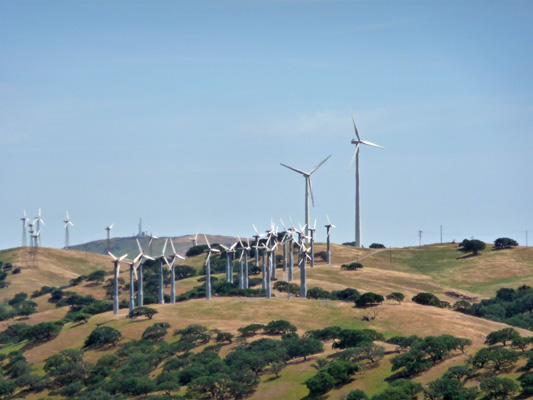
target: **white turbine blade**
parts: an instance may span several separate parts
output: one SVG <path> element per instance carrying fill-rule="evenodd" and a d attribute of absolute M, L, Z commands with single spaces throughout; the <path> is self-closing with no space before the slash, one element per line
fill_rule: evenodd
<path fill-rule="evenodd" d="M 176 252 L 172 239 L 170 239 L 171 246 L 173 251 L 173 254 L 176 254 Z"/>
<path fill-rule="evenodd" d="M 310 191 L 311 198 L 313 207 L 314 207 L 314 197 L 313 193 L 311 180 L 310 176 L 305 177 L 307 178 L 308 183 Z"/>
<path fill-rule="evenodd" d="M 26 210 L 23 210 L 24 214 L 24 218 L 27 219 L 27 215 Z"/>
<path fill-rule="evenodd" d="M 69 220 L 69 212 L 67 211 L 66 210 L 67 220 Z"/>
<path fill-rule="evenodd" d="M 142 257 L 142 253 L 139 253 L 135 258 L 133 261 L 133 264 L 137 263 Z"/>
<path fill-rule="evenodd" d="M 185 257 L 182 256 L 176 253 L 175 256 L 175 257 L 179 258 L 183 260 L 185 260 Z"/>
<path fill-rule="evenodd" d="M 255 231 L 258 236 L 259 236 L 259 233 L 257 229 L 254 224 L 252 224 Z"/>
<path fill-rule="evenodd" d="M 348 166 L 348 170 L 350 168 L 354 161 L 358 152 L 360 143 L 357 143 L 355 151 L 351 160 Z"/>
<path fill-rule="evenodd" d="M 289 166 L 282 163 L 279 163 L 283 166 L 294 171 L 299 173 L 303 175 L 308 175 L 308 174 L 302 171 Z"/>
<path fill-rule="evenodd" d="M 140 252 L 143 253 L 144 253 L 138 240 L 139 239 L 136 239 L 138 246 Z"/>
<path fill-rule="evenodd" d="M 244 247 L 242 242 L 240 236 L 238 236 L 238 241 L 242 249 Z"/>
<path fill-rule="evenodd" d="M 46 225 L 45 224 L 43 219 L 39 217 L 40 223 L 42 223 L 42 225 Z"/>
<path fill-rule="evenodd" d="M 169 266 L 169 264 L 168 259 L 164 256 L 162 257 L 165 262 L 165 265 L 168 266 Z"/>
<path fill-rule="evenodd" d="M 120 263 L 117 263 L 116 266 L 115 273 L 115 277 L 118 278 L 120 271 Z"/>
<path fill-rule="evenodd" d="M 67 222 L 72 226 L 74 226 L 74 225 L 71 221 Z"/>
<path fill-rule="evenodd" d="M 109 227 L 109 229 L 112 229 L 114 227 L 115 223 L 113 222 Z"/>
<path fill-rule="evenodd" d="M 222 244 L 219 245 L 227 252 L 231 249 L 230 248 Z"/>
<path fill-rule="evenodd" d="M 134 266 L 133 270 L 136 282 L 137 280 L 138 282 L 137 268 L 135 267 Z"/>
<path fill-rule="evenodd" d="M 108 250 L 108 254 L 114 259 L 112 260 L 118 260 L 118 258 L 109 251 Z"/>
<path fill-rule="evenodd" d="M 155 261 L 155 259 L 149 256 L 143 254 L 143 258 L 148 259 L 152 261 Z"/>
<path fill-rule="evenodd" d="M 239 242 L 235 242 L 230 248 L 230 251 L 233 251 L 236 247 L 238 243 Z"/>
<path fill-rule="evenodd" d="M 280 217 L 280 221 L 285 231 L 287 230 L 287 229 L 282 219 Z"/>
<path fill-rule="evenodd" d="M 385 148 L 379 145 L 366 141 L 361 141 L 362 144 L 363 142 L 363 144 L 379 148 L 385 149 Z"/>
<path fill-rule="evenodd" d="M 361 141 L 358 131 L 353 114 L 352 110 L 350 108 L 351 114 L 351 115 L 354 127 L 355 133 L 357 137 L 358 141 Z"/>
<path fill-rule="evenodd" d="M 125 254 L 119 258 L 119 261 L 121 261 L 125 259 L 128 255 L 129 254 Z"/>
<path fill-rule="evenodd" d="M 195 242 L 197 240 L 198 234 L 198 232 L 195 236 Z"/>
<path fill-rule="evenodd" d="M 207 265 L 210 259 L 211 253 L 209 250 L 207 257 L 206 256 L 206 260 L 205 265 Z"/>
<path fill-rule="evenodd" d="M 328 225 L 331 225 L 331 222 L 328 214 L 326 214 L 327 220 L 328 221 Z"/>
<path fill-rule="evenodd" d="M 206 243 L 209 249 L 211 249 L 210 245 L 205 234 L 204 233 L 204 237 L 206 241 Z"/>
<path fill-rule="evenodd" d="M 219 250 L 215 248 L 211 248 L 210 250 L 211 252 L 220 253 L 220 250 Z"/>
<path fill-rule="evenodd" d="M 162 251 L 162 255 L 164 255 L 166 251 L 166 247 L 168 242 L 168 237 L 165 241 Z"/>
<path fill-rule="evenodd" d="M 314 227 L 312 228 L 316 230 L 316 227 L 317 221 L 315 218 Z"/>
<path fill-rule="evenodd" d="M 313 169 L 309 174 L 310 175 L 312 174 L 321 166 L 332 156 L 330 155 L 327 157 L 314 168 Z"/>

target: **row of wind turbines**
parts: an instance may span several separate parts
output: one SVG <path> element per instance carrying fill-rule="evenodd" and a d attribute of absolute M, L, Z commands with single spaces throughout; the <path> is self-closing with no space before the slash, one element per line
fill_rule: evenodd
<path fill-rule="evenodd" d="M 291 282 L 294 278 L 294 255 L 293 251 L 296 245 L 298 252 L 298 267 L 300 271 L 300 297 L 307 298 L 306 271 L 306 262 L 310 260 L 310 266 L 314 268 L 314 233 L 316 229 L 316 220 L 314 227 L 286 228 L 282 220 L 281 222 L 285 230 L 279 233 L 276 225 L 272 221 L 270 229 L 261 235 L 253 224 L 255 232 L 253 246 L 247 237 L 244 242 L 239 236 L 237 241 L 230 246 L 220 245 L 226 253 L 226 281 L 232 283 L 234 278 L 233 265 L 233 259 L 236 253 L 240 253 L 239 260 L 238 285 L 240 289 L 249 289 L 249 264 L 250 252 L 253 248 L 255 255 L 255 265 L 259 267 L 259 257 L 262 257 L 262 288 L 266 293 L 267 298 L 272 298 L 272 279 L 276 277 L 276 250 L 280 245 L 283 249 L 283 271 L 288 273 L 287 281 Z M 175 265 L 176 261 L 185 258 L 177 253 L 172 239 L 167 238 L 160 256 L 146 255 L 137 239 L 139 254 L 132 260 L 126 259 L 128 253 L 118 257 L 108 251 L 114 265 L 113 313 L 118 315 L 119 305 L 119 283 L 120 263 L 129 266 L 129 311 L 133 311 L 135 307 L 134 278 L 138 283 L 137 306 L 142 307 L 144 298 L 143 293 L 143 264 L 145 260 L 159 261 L 159 281 L 158 300 L 159 304 L 164 304 L 164 295 L 163 268 L 167 267 L 170 272 L 171 288 L 170 297 L 171 305 L 176 303 Z M 218 248 L 212 247 L 204 233 L 207 255 L 205 260 L 206 274 L 205 292 L 207 301 L 212 298 L 211 270 L 211 254 L 221 252 Z M 327 233 L 327 263 L 331 263 L 330 248 L 330 229 L 336 227 L 330 222 L 328 216 Z M 198 233 L 192 240 L 195 247 L 198 243 Z M 170 242 L 172 253 L 166 254 L 168 242 Z M 305 246 L 306 240 L 310 241 L 310 247 Z M 150 244 L 156 237 L 151 235 Z M 305 235 L 306 230 L 311 236 Z M 294 239 L 297 233 L 298 240 Z"/>

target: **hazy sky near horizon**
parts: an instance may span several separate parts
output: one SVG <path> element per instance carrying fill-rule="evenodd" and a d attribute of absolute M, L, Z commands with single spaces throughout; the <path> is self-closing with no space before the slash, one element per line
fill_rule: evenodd
<path fill-rule="evenodd" d="M 347 168 L 354 150 L 351 106 L 362 138 L 386 148 L 363 147 L 360 159 L 363 245 L 377 242 L 394 247 L 418 245 L 420 229 L 423 243 L 439 243 L 441 225 L 445 242 L 473 237 L 487 241 L 508 235 L 524 245 L 527 229 L 533 243 L 533 1 L 526 1 L 225 1 L 0 1 L 0 249 L 21 246 L 23 209 L 33 219 L 41 207 L 45 224 L 41 233 L 43 246 L 63 247 L 65 211 L 71 212 L 71 245 L 105 238 L 104 225 L 115 222 L 112 236 L 136 235 L 141 217 L 144 230 L 163 237 L 200 233 L 252 236 L 252 224 L 265 231 L 273 220 L 304 222 L 304 178 L 279 163 L 308 171 L 328 155 L 333 155 L 312 177 L 315 201 L 310 220 L 318 219 L 317 240 L 325 241 L 326 213 L 337 227 L 332 233 L 334 243 L 354 241 L 354 166 Z"/>

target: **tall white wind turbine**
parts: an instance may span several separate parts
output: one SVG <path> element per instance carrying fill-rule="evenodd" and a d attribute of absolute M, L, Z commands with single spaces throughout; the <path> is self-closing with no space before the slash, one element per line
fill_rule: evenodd
<path fill-rule="evenodd" d="M 302 171 L 281 163 L 280 164 L 285 167 L 303 175 L 305 179 L 305 225 L 306 223 L 305 230 L 305 236 L 308 236 L 309 218 L 309 193 L 310 191 L 313 207 L 314 205 L 314 199 L 311 181 L 311 175 L 331 157 L 330 155 L 312 169 L 309 173 Z"/>
<path fill-rule="evenodd" d="M 360 206 L 360 191 L 359 168 L 359 148 L 361 144 L 384 149 L 384 147 L 378 145 L 370 142 L 361 140 L 354 118 L 353 113 L 351 113 L 353 123 L 356 137 L 352 139 L 351 143 L 356 145 L 355 151 L 351 161 L 348 167 L 349 169 L 354 161 L 354 159 L 356 164 L 355 169 L 356 192 L 355 203 L 355 247 L 361 247 L 361 229 Z"/>
<path fill-rule="evenodd" d="M 70 220 L 68 211 L 66 212 L 67 218 L 65 221 L 63 221 L 65 224 L 65 249 L 68 249 L 70 245 L 69 234 L 69 225 L 72 226 L 73 226 L 73 224 Z"/>

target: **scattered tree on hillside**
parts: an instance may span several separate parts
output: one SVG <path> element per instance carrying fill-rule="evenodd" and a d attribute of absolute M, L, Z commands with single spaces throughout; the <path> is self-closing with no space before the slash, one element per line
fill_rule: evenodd
<path fill-rule="evenodd" d="M 342 270 L 354 271 L 363 268 L 363 264 L 357 262 L 353 262 L 349 264 L 342 264 L 341 267 Z"/>
<path fill-rule="evenodd" d="M 385 245 L 384 245 L 380 243 L 372 243 L 369 247 L 369 248 L 374 249 L 382 249 L 386 248 Z"/>
<path fill-rule="evenodd" d="M 381 295 L 371 292 L 367 292 L 365 293 L 355 300 L 355 305 L 358 307 L 364 307 L 382 303 L 384 301 L 384 297 Z"/>
<path fill-rule="evenodd" d="M 99 347 L 109 345 L 115 346 L 121 338 L 122 336 L 121 332 L 114 328 L 107 326 L 101 326 L 94 329 L 85 341 L 84 346 L 85 348 L 93 346 L 94 347 Z"/>
<path fill-rule="evenodd" d="M 148 319 L 152 319 L 154 315 L 158 313 L 159 312 L 155 309 L 148 307 L 135 307 L 129 314 L 129 318 L 133 319 L 137 317 L 144 316 L 148 317 Z"/>
<path fill-rule="evenodd" d="M 405 297 L 404 294 L 403 294 L 399 292 L 394 292 L 390 294 L 385 297 L 389 300 L 397 301 L 400 305 L 401 304 Z"/>
<path fill-rule="evenodd" d="M 431 293 L 427 292 L 422 292 L 415 295 L 412 299 L 412 301 L 418 304 L 424 305 L 428 305 L 437 307 L 441 307 L 441 300 L 438 299 L 438 297 Z"/>
<path fill-rule="evenodd" d="M 491 400 L 506 400 L 512 398 L 519 390 L 518 386 L 512 379 L 506 378 L 502 378 L 493 376 L 483 380 L 480 385 L 480 389 L 485 395 L 484 399 Z"/>
<path fill-rule="evenodd" d="M 505 238 L 499 238 L 494 241 L 494 248 L 495 250 L 504 249 L 509 249 L 519 245 L 514 239 L 503 237 Z"/>
<path fill-rule="evenodd" d="M 462 252 L 467 253 L 472 252 L 474 256 L 475 255 L 479 255 L 479 251 L 486 249 L 486 244 L 480 240 L 474 239 L 471 240 L 465 239 L 459 244 L 459 246 L 458 250 Z"/>
<path fill-rule="evenodd" d="M 490 346 L 500 343 L 505 347 L 507 343 L 521 336 L 515 329 L 511 328 L 503 328 L 503 329 L 489 333 L 486 338 L 485 343 Z"/>

